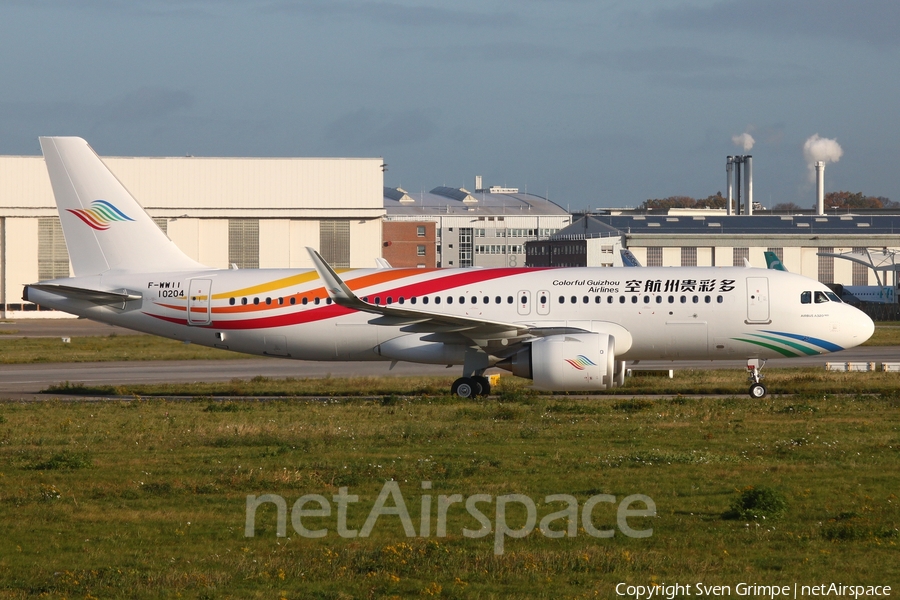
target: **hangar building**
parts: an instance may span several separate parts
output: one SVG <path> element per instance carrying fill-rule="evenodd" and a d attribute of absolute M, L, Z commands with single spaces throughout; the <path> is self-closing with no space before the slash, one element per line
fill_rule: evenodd
<path fill-rule="evenodd" d="M 103 160 L 163 230 L 187 255 L 208 266 L 226 268 L 233 264 L 240 268 L 272 267 L 299 268 L 313 267 L 304 247 L 315 246 L 334 267 L 375 267 L 374 258 L 381 256 L 383 201 L 382 158 L 192 158 L 108 157 Z M 0 161 L 0 307 L 3 317 L 21 316 L 36 307 L 21 301 L 24 284 L 69 275 L 69 261 L 43 157 L 37 156 L 1 156 Z"/>

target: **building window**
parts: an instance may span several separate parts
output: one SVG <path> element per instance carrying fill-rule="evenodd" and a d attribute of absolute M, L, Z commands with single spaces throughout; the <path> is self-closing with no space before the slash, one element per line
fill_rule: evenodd
<path fill-rule="evenodd" d="M 663 266 L 663 247 L 647 247 L 647 266 L 650 267 Z"/>
<path fill-rule="evenodd" d="M 426 254 L 426 249 L 425 245 L 417 245 L 417 256 L 425 256 Z"/>
<path fill-rule="evenodd" d="M 235 264 L 241 269 L 254 269 L 259 268 L 259 219 L 229 219 L 229 264 Z"/>
<path fill-rule="evenodd" d="M 745 259 L 749 260 L 749 248 L 733 248 L 733 266 L 743 266 Z"/>
<path fill-rule="evenodd" d="M 350 268 L 350 223 L 348 219 L 322 219 L 320 223 L 320 252 L 323 258 L 334 268 Z"/>
<path fill-rule="evenodd" d="M 472 242 L 473 238 L 473 228 L 459 228 L 459 267 L 471 267 L 473 264 L 473 246 Z"/>
<path fill-rule="evenodd" d="M 64 236 L 58 217 L 40 217 L 38 221 L 38 277 L 40 281 L 68 277 L 69 275 L 69 258 Z"/>
<path fill-rule="evenodd" d="M 869 285 L 869 267 L 863 264 L 858 263 L 854 261 L 852 264 L 852 285 L 857 286 L 865 286 Z M 854 247 L 852 252 L 861 253 L 866 253 L 866 248 L 862 247 Z"/>
<path fill-rule="evenodd" d="M 834 257 L 830 256 L 818 256 L 818 280 L 822 283 L 834 283 Z M 834 247 L 820 247 L 818 250 L 819 253 L 834 253 Z"/>
<path fill-rule="evenodd" d="M 426 233 L 426 227 L 424 226 L 417 226 L 416 233 L 417 233 L 417 237 L 425 237 Z"/>
<path fill-rule="evenodd" d="M 681 266 L 697 266 L 697 247 L 681 247 Z"/>
<path fill-rule="evenodd" d="M 162 232 L 167 234 L 167 229 L 168 219 L 164 217 L 155 217 L 151 220 L 160 228 Z"/>

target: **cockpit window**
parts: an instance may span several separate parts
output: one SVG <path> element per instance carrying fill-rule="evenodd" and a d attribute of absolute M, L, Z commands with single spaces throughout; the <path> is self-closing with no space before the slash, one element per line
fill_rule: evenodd
<path fill-rule="evenodd" d="M 819 304 L 820 303 L 824 303 L 829 301 L 828 297 L 825 293 L 820 291 L 816 291 L 815 294 L 815 303 Z"/>
<path fill-rule="evenodd" d="M 839 296 L 838 296 L 833 292 L 826 292 L 826 294 L 831 301 L 841 303 L 842 301 Z"/>
<path fill-rule="evenodd" d="M 802 305 L 803 304 L 810 304 L 812 299 L 812 294 L 810 291 L 806 291 L 801 293 L 801 297 L 800 297 Z"/>

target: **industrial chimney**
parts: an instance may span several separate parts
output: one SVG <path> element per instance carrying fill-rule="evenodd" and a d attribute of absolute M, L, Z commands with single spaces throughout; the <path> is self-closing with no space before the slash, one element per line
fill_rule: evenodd
<path fill-rule="evenodd" d="M 734 156 L 727 156 L 726 161 L 726 179 L 727 199 L 726 208 L 727 210 L 726 215 L 732 215 L 733 189 L 733 180 Z"/>
<path fill-rule="evenodd" d="M 825 161 L 817 161 L 815 165 L 816 175 L 816 181 L 817 213 L 819 215 L 825 215 L 824 204 L 824 175 Z"/>
<path fill-rule="evenodd" d="M 746 214 L 751 216 L 753 213 L 753 205 L 752 156 L 746 154 L 743 158 L 745 168 L 744 169 L 744 182 Z"/>

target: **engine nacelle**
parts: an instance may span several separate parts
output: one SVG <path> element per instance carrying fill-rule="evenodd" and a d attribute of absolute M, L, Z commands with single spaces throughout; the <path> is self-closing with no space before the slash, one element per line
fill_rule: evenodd
<path fill-rule="evenodd" d="M 597 333 L 582 333 L 551 336 L 534 340 L 516 354 L 495 365 L 508 370 L 520 377 L 532 379 L 537 388 L 550 391 L 587 391 L 609 389 L 615 385 L 616 364 L 615 359 L 615 338 L 609 334 Z"/>

